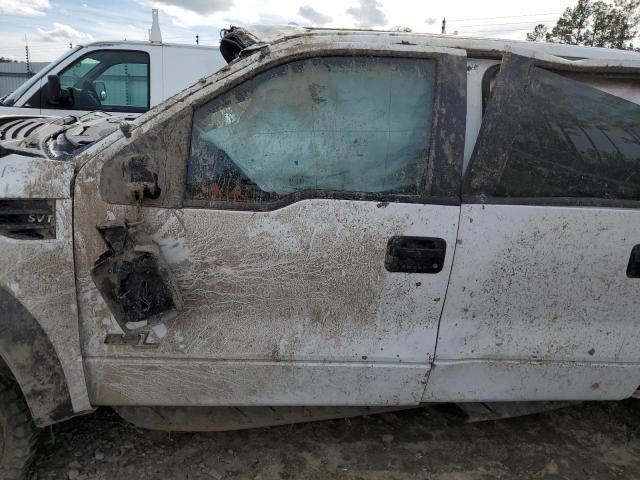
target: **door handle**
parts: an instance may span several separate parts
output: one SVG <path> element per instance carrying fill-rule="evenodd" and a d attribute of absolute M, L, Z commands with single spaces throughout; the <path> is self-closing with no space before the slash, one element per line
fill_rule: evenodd
<path fill-rule="evenodd" d="M 628 277 L 633 278 L 640 278 L 640 244 L 633 246 L 629 261 L 626 273 Z"/>
<path fill-rule="evenodd" d="M 440 272 L 443 268 L 446 251 L 446 243 L 444 239 L 432 237 L 402 236 L 394 236 L 389 239 L 387 246 L 385 261 L 385 268 L 390 272 L 421 273 L 430 273 L 434 274 Z"/>

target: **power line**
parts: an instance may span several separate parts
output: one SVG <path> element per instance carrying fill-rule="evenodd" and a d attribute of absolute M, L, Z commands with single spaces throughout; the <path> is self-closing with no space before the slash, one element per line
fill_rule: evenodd
<path fill-rule="evenodd" d="M 514 15 L 505 16 L 487 17 L 478 17 L 463 19 L 447 20 L 452 22 L 463 21 L 471 21 L 488 19 L 489 20 L 495 19 L 514 18 L 518 18 L 534 16 L 560 15 L 564 12 L 550 12 L 548 13 L 538 13 L 534 14 Z"/>
<path fill-rule="evenodd" d="M 541 23 L 545 24 L 544 22 L 533 22 L 535 23 L 513 24 L 501 24 L 505 26 L 503 28 L 499 25 L 489 28 L 478 28 L 472 30 L 481 32 L 484 31 L 519 30 L 522 29 L 526 29 Z M 546 26 L 547 25 L 553 22 L 546 22 Z M 520 27 L 514 25 L 516 25 L 523 25 Z M 457 30 L 465 30 L 463 28 Z"/>
<path fill-rule="evenodd" d="M 556 20 L 552 19 L 535 19 L 537 20 L 532 20 L 520 22 L 513 22 L 491 23 L 481 24 L 461 25 L 457 25 L 454 27 L 459 28 L 480 27 L 489 26 L 512 25 L 537 23 L 552 22 Z"/>
<path fill-rule="evenodd" d="M 469 31 L 457 31 L 457 34 L 462 36 L 466 35 L 481 34 L 499 34 L 507 32 L 525 32 L 529 29 L 504 29 L 500 30 L 491 30 Z"/>

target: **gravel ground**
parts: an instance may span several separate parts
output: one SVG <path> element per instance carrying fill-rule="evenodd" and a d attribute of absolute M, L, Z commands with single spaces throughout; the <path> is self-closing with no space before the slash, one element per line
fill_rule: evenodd
<path fill-rule="evenodd" d="M 101 410 L 90 416 L 75 419 L 46 431 L 32 473 L 32 479 L 152 479 L 156 480 L 183 479 L 405 479 L 462 480 L 498 479 L 566 479 L 595 480 L 640 478 L 640 401 L 629 400 L 622 402 L 588 403 L 538 415 L 499 421 L 468 424 L 453 406 L 428 407 L 396 413 L 289 426 L 220 433 L 172 433 L 145 431 L 129 425 L 110 410 Z"/>

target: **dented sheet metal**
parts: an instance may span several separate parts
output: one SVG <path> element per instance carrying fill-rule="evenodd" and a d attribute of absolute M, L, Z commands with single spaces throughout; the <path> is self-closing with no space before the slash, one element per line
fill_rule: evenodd
<path fill-rule="evenodd" d="M 174 318 L 183 307 L 182 298 L 176 286 L 172 275 L 157 245 L 148 235 L 136 225 L 116 224 L 99 225 L 98 229 L 108 248 L 98 259 L 91 271 L 94 282 L 108 306 L 114 318 L 125 332 L 149 328 Z"/>
<path fill-rule="evenodd" d="M 167 356 L 191 359 L 270 361 L 293 363 L 312 361 L 397 362 L 418 362 L 423 375 L 433 352 L 438 319 L 446 285 L 446 274 L 392 274 L 384 270 L 386 237 L 394 233 L 420 234 L 437 231 L 450 241 L 454 238 L 458 207 L 416 207 L 394 205 L 384 208 L 372 203 L 325 201 L 302 202 L 270 214 L 192 210 L 173 212 L 164 210 L 146 211 L 145 222 L 168 262 L 184 295 L 185 311 L 166 325 L 157 349 L 144 352 L 144 356 Z M 94 315 L 83 321 L 84 341 L 91 356 L 116 355 L 120 358 L 142 356 L 140 351 L 103 346 L 102 341 L 116 326 L 89 277 L 79 280 L 85 308 Z M 146 389 L 150 397 L 160 393 L 163 384 L 144 382 L 138 388 Z M 84 267 L 99 250 L 92 239 L 85 259 L 77 259 Z M 199 388 L 211 378 L 204 372 L 200 380 L 189 384 Z M 353 385 L 371 381 L 367 376 L 350 379 Z M 97 362 L 92 372 L 108 366 L 108 362 Z M 166 392 L 160 397 L 169 404 L 174 400 Z M 390 389 L 381 395 L 393 398 L 397 393 Z M 279 369 L 272 369 L 272 382 L 280 375 Z M 256 404 L 267 401 L 267 397 L 254 396 Z M 449 254 L 444 267 L 447 272 L 452 258 Z M 95 322 L 95 313 L 101 313 L 101 321 Z M 124 398 L 128 397 L 127 389 L 120 389 Z M 209 399 L 215 403 L 222 392 Z M 403 385 L 403 390 L 409 394 L 408 385 Z M 359 226 L 350 231 L 348 224 Z"/>
<path fill-rule="evenodd" d="M 255 405 L 274 400 L 258 394 L 248 373 L 263 361 L 276 362 L 272 368 L 261 369 L 260 376 L 291 392 L 300 388 L 296 376 L 284 375 L 277 365 L 283 362 L 300 371 L 312 370 L 315 381 L 330 385 L 330 372 L 308 364 L 315 361 L 392 363 L 383 369 L 366 370 L 370 374 L 335 377 L 342 382 L 334 386 L 341 393 L 322 399 L 330 404 L 364 401 L 362 393 L 385 379 L 406 393 L 401 394 L 393 388 L 379 390 L 377 404 L 392 404 L 397 401 L 416 403 L 434 346 L 437 326 L 452 256 L 448 251 L 443 271 L 436 275 L 386 272 L 384 263 L 387 241 L 392 235 L 440 236 L 449 244 L 454 241 L 459 207 L 330 200 L 306 200 L 272 212 L 258 213 L 201 209 L 181 209 L 137 208 L 105 204 L 96 194 L 101 161 L 83 167 L 76 185 L 76 234 L 82 331 L 86 354 L 90 359 L 93 402 L 140 402 L 144 397 L 168 404 L 185 401 L 219 403 L 220 399 L 247 398 Z M 94 225 L 117 218 L 139 221 L 161 249 L 184 297 L 184 311 L 159 331 L 151 330 L 150 341 L 158 342 L 158 348 L 144 350 L 104 345 L 105 336 L 120 330 L 88 273 L 105 246 Z M 169 357 L 192 361 L 181 363 L 182 378 L 192 378 L 179 389 L 166 390 L 163 381 L 142 381 L 133 390 L 131 371 L 122 377 L 117 365 L 98 358 L 112 356 L 124 359 Z M 230 392 L 228 383 L 216 383 L 209 370 L 196 367 L 195 359 L 244 362 Z M 101 374 L 117 375 L 127 388 L 102 388 Z M 145 361 L 135 362 L 140 374 L 151 380 L 157 369 Z M 195 391 L 205 387 L 220 391 L 206 400 Z M 411 372 L 411 389 L 403 372 Z M 404 370 L 404 363 L 416 364 L 415 368 Z M 308 392 L 300 400 L 313 402 Z"/>
<path fill-rule="evenodd" d="M 409 204 L 386 201 L 293 198 L 289 205 L 278 205 L 268 211 L 228 211 L 206 202 L 231 198 L 211 198 L 182 209 L 184 164 L 188 154 L 188 137 L 173 132 L 190 130 L 191 112 L 257 74 L 283 63 L 315 56 L 346 55 L 365 50 L 379 56 L 448 57 L 447 68 L 439 70 L 437 87 L 444 93 L 435 104 L 435 133 L 427 167 L 427 182 L 432 192 L 457 202 L 463 153 L 465 86 L 463 80 L 449 81 L 449 75 L 466 66 L 465 52 L 451 47 L 470 45 L 471 40 L 407 36 L 390 43 L 394 35 L 336 33 L 304 34 L 276 43 L 248 58 L 242 58 L 133 123 L 112 145 L 78 158 L 75 227 L 80 315 L 91 399 L 97 404 L 146 405 L 391 405 L 419 403 L 434 354 L 436 334 L 452 261 L 460 210 L 457 206 Z M 601 398 L 625 393 L 635 377 L 633 364 L 612 383 L 599 383 L 597 366 L 619 361 L 624 348 L 610 361 L 611 345 L 600 351 L 584 348 L 587 335 L 601 335 L 585 315 L 567 318 L 567 328 L 554 337 L 552 312 L 575 313 L 561 289 L 571 282 L 568 259 L 580 266 L 586 258 L 562 257 L 577 252 L 571 248 L 594 232 L 581 230 L 580 217 L 566 215 L 573 234 L 529 231 L 503 211 L 491 210 L 498 215 L 473 233 L 467 230 L 478 213 L 464 211 L 457 248 L 472 245 L 455 263 L 465 265 L 453 279 L 454 299 L 440 333 L 436 365 L 452 362 L 447 355 L 481 365 L 472 388 L 463 389 L 469 370 L 455 366 L 453 376 L 431 377 L 439 392 L 427 389 L 425 398 L 468 400 L 474 395 L 492 400 L 510 400 L 525 395 L 544 400 L 543 396 Z M 158 244 L 185 300 L 183 313 L 152 328 L 143 340 L 154 349 L 104 343 L 108 335 L 123 333 L 88 273 L 105 247 L 95 226 L 124 220 L 138 224 Z M 384 269 L 385 246 L 391 236 L 438 237 L 447 243 L 444 269 L 436 275 L 389 272 Z M 127 162 L 143 151 L 148 172 L 158 175 L 159 197 L 154 199 L 131 197 Z M 565 60 L 548 55 L 569 49 L 540 47 L 549 51 L 540 57 L 573 68 L 638 67 L 637 55 L 604 53 L 602 62 Z M 507 46 L 504 42 L 475 43 L 478 55 L 496 59 L 506 50 L 530 51 L 529 44 Z M 576 385 L 562 393 L 569 381 L 570 362 L 583 362 Z M 528 219 L 529 225 L 564 225 L 541 214 Z M 548 387 L 524 386 L 518 372 L 527 372 Z M 564 248 L 549 250 L 535 239 L 547 235 Z M 520 257 L 508 256 L 518 235 L 525 237 Z M 507 296 L 522 296 L 523 311 L 504 301 Z M 520 284 L 509 283 L 511 269 L 524 274 Z M 526 297 L 537 289 L 556 301 L 549 310 L 546 296 Z M 505 371 L 506 384 L 495 390 L 490 387 Z M 233 124 L 235 117 L 224 111 L 217 120 Z M 216 190 L 209 184 L 198 193 L 216 197 Z M 463 306 L 466 288 L 478 296 Z M 511 355 L 511 348 L 525 348 L 525 357 Z M 522 258 L 536 258 L 539 264 L 516 263 Z M 525 335 L 531 336 L 532 353 L 526 351 Z M 605 279 L 625 288 L 616 276 Z M 598 308 L 595 297 L 588 300 Z"/>
<path fill-rule="evenodd" d="M 244 403 L 248 405 L 297 404 L 353 405 L 367 403 L 379 405 L 415 404 L 419 401 L 433 351 L 453 250 L 447 248 L 442 272 L 411 274 L 387 271 L 384 265 L 388 238 L 399 235 L 440 238 L 449 245 L 454 241 L 459 211 L 455 194 L 458 190 L 464 127 L 465 53 L 448 48 L 402 47 L 414 57 L 445 60 L 437 81 L 442 92 L 457 102 L 437 105 L 435 148 L 423 153 L 431 193 L 447 198 L 449 206 L 381 201 L 294 198 L 289 206 L 280 205 L 268 212 L 232 211 L 199 204 L 199 208 L 180 208 L 184 192 L 178 172 L 185 173 L 189 136 L 173 132 L 191 131 L 191 111 L 254 74 L 283 62 L 312 56 L 351 55 L 359 51 L 382 56 L 397 56 L 397 47 L 381 41 L 368 45 L 343 41 L 334 42 L 292 39 L 287 45 L 278 45 L 248 63 L 242 58 L 213 78 L 167 102 L 150 121 L 137 120 L 125 135 L 93 157 L 81 156 L 76 160 L 80 170 L 76 183 L 75 239 L 82 338 L 90 377 L 91 399 L 98 404 L 218 405 Z M 88 272 L 105 247 L 95 226 L 124 221 L 137 224 L 158 244 L 184 300 L 184 309 L 178 316 L 152 327 L 143 343 L 156 348 L 137 348 L 126 342 L 104 344 L 108 335 L 123 333 Z M 142 154 L 146 170 L 158 176 L 159 198 L 142 200 L 137 207 L 128 186 L 130 159 Z M 456 129 L 445 131 L 450 108 L 460 113 Z"/>

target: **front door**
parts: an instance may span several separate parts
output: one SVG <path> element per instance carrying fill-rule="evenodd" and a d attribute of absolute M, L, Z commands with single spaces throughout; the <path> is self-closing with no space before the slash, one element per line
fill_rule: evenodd
<path fill-rule="evenodd" d="M 418 47 L 402 57 L 362 51 L 357 55 L 319 56 L 298 60 L 272 58 L 255 63 L 256 74 L 245 74 L 241 82 L 232 78 L 212 93 L 200 92 L 154 118 L 88 162 L 76 180 L 76 249 L 81 296 L 80 311 L 92 399 L 95 404 L 222 405 L 412 405 L 420 401 L 434 352 L 438 326 L 453 257 L 459 214 L 458 189 L 463 151 L 465 56 L 456 50 L 427 51 Z M 125 222 L 137 231 L 144 230 L 159 247 L 181 299 L 172 304 L 178 315 L 154 324 L 118 321 L 95 282 L 94 264 L 108 248 L 96 228 Z M 156 287 L 150 283 L 142 288 L 119 290 L 119 303 Z M 142 207 L 118 205 L 127 195 L 124 174 Z M 130 181 L 135 170 L 156 186 Z M 104 344 L 108 334 L 124 334 L 124 341 Z M 128 344 L 132 331 L 142 340 Z"/>

